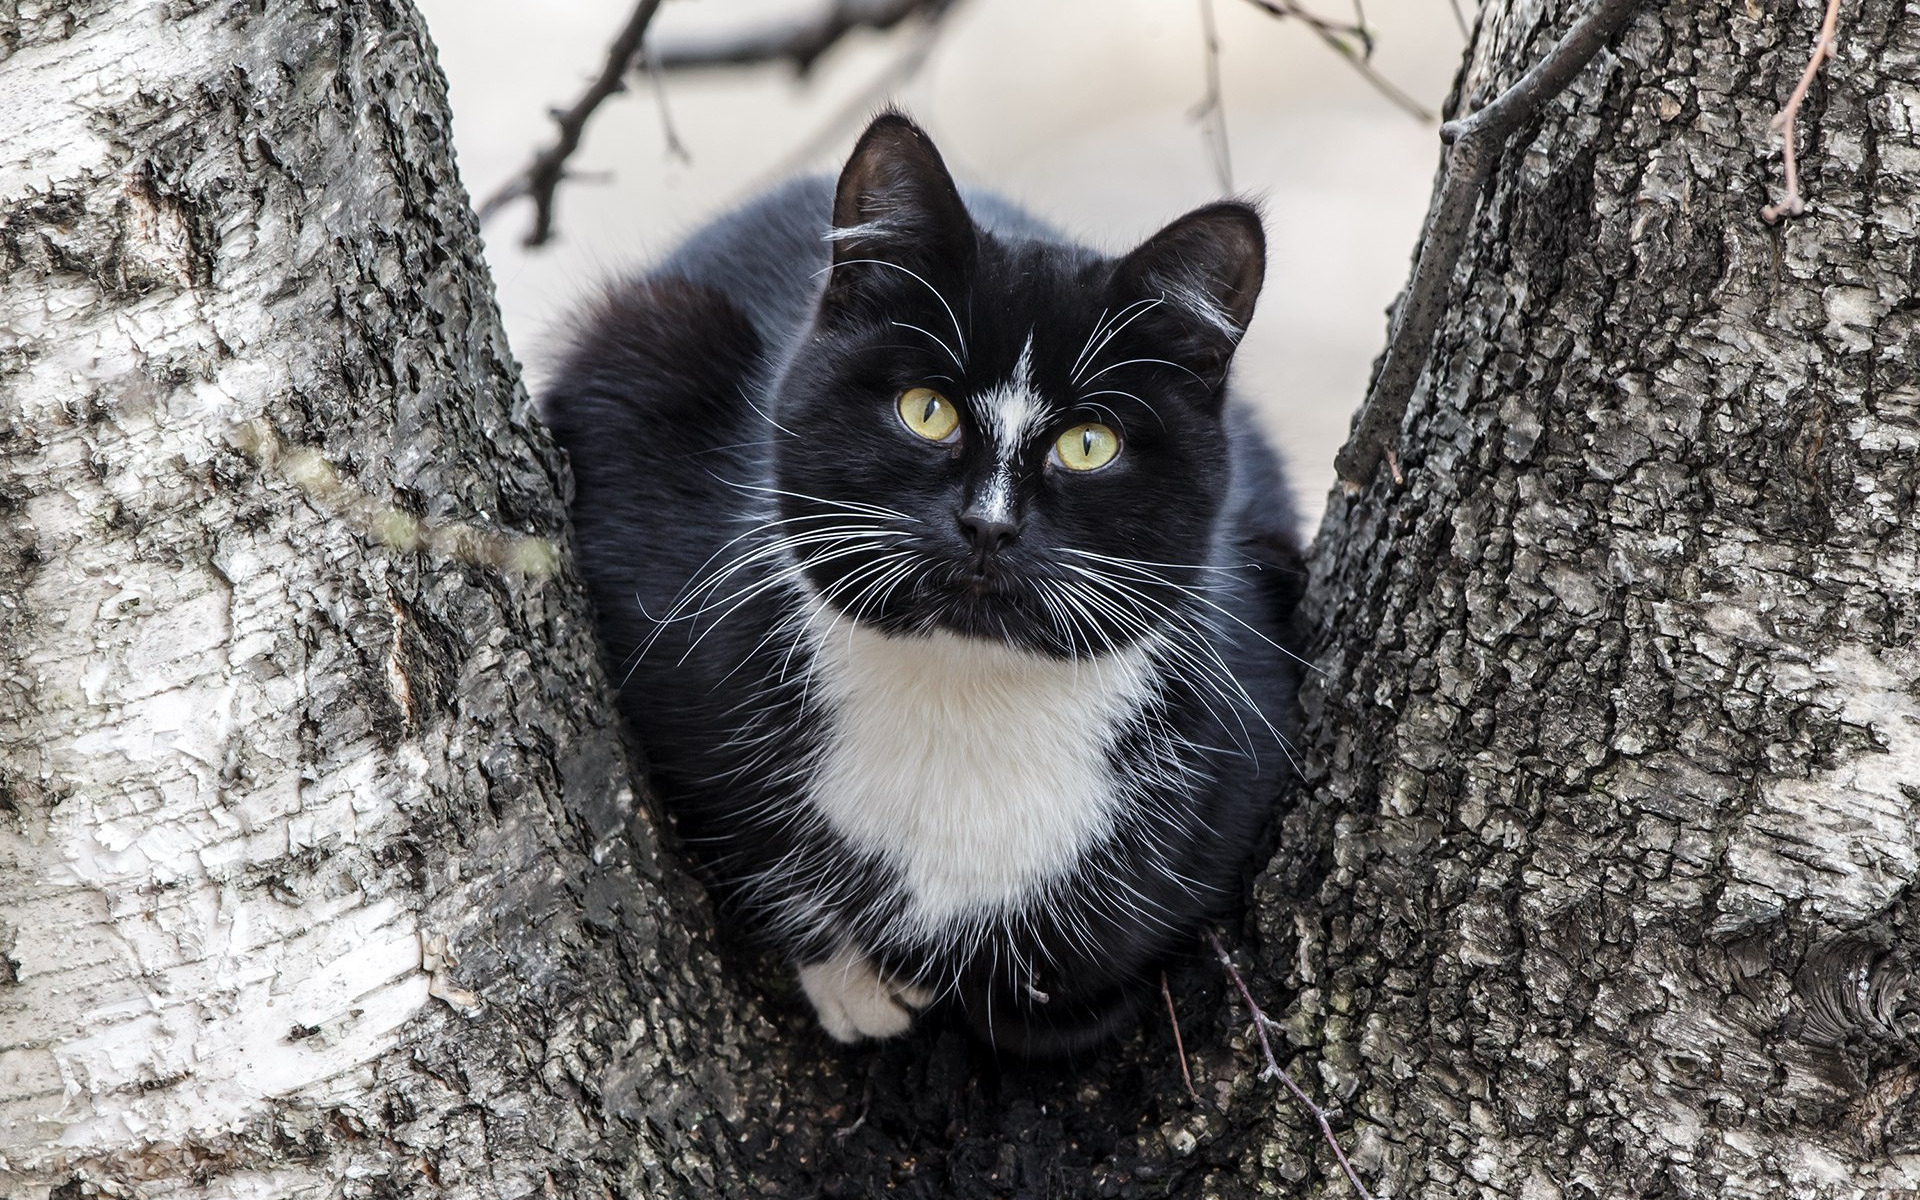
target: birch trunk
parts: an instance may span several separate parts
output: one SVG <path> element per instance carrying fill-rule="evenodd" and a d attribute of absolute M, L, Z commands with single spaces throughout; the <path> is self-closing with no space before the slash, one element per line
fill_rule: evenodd
<path fill-rule="evenodd" d="M 1204 961 L 1172 981 L 1199 1099 L 1187 1098 L 1167 1025 L 1155 1022 L 1088 1060 L 1035 1071 L 992 1062 L 951 1028 L 852 1052 L 825 1042 L 778 969 L 713 934 L 713 917 L 636 796 L 566 547 L 563 468 L 526 410 L 449 153 L 444 91 L 414 13 L 376 0 L 254 5 L 0 3 L 0 108 L 12 115 L 0 199 L 0 1195 L 13 1196 L 1252 1196 L 1345 1193 L 1313 1131 L 1257 1069 L 1245 1016 Z M 1920 10 L 1891 0 L 1847 4 L 1839 49 L 1801 122 L 1813 213 L 1777 230 L 1757 218 L 1778 171 L 1764 131 L 1810 50 L 1816 6 L 1670 2 L 1651 6 L 1509 152 L 1487 197 L 1400 448 L 1406 481 L 1335 498 L 1317 546 L 1309 614 L 1324 675 L 1305 696 L 1305 785 L 1288 798 L 1277 854 L 1258 880 L 1244 961 L 1297 1078 L 1342 1108 L 1335 1122 L 1381 1196 L 1890 1196 L 1920 1188 L 1920 997 L 1912 985 L 1920 755 L 1920 376 L 1916 335 Z M 1573 0 L 1489 0 L 1460 84 L 1469 96 L 1512 82 L 1565 25 Z"/>
<path fill-rule="evenodd" d="M 694 890 L 659 866 L 606 701 L 585 604 L 564 563 L 563 465 L 530 421 L 450 154 L 443 82 L 407 6 L 348 1 L 268 6 L 166 3 L 0 5 L 0 94 L 9 125 L 0 191 L 0 932 L 0 1196 L 237 1196 L 705 1194 L 744 1041 Z"/>

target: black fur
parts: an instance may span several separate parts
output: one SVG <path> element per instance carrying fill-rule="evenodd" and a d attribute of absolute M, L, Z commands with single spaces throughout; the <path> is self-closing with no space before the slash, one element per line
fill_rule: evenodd
<path fill-rule="evenodd" d="M 798 962 L 819 960 L 850 930 L 872 959 L 901 977 L 939 981 L 993 1044 L 1025 1053 L 1056 1052 L 1099 1040 L 1131 1016 L 1160 964 L 1232 897 L 1288 764 L 1281 738 L 1296 682 L 1287 636 L 1301 578 L 1300 556 L 1278 462 L 1224 382 L 1265 268 L 1259 217 L 1240 203 L 1205 207 L 1117 261 L 1071 243 L 991 196 L 963 201 L 923 132 L 887 113 L 863 137 L 839 183 L 808 179 L 779 188 L 700 232 L 651 274 L 613 289 L 584 320 L 543 405 L 572 460 L 578 545 L 623 708 L 647 749 L 654 785 L 725 896 Z M 1147 783 L 1108 838 L 1026 910 L 940 940 L 883 935 L 903 902 L 888 866 L 849 847 L 806 800 L 809 758 L 831 734 L 831 717 L 807 690 L 809 643 L 791 632 L 803 595 L 793 554 L 813 554 L 804 583 L 877 629 L 905 638 L 938 628 L 1061 658 L 1104 654 L 1166 631 L 1177 612 L 1208 646 L 1166 666 L 1156 701 L 1110 750 L 1124 775 L 1147 781 L 1170 753 L 1190 776 L 1179 787 Z M 1013 465 L 1014 540 L 983 559 L 956 518 L 976 506 L 995 461 L 974 400 L 1008 382 L 1029 343 L 1032 387 L 1049 410 L 1044 433 Z M 1119 428 L 1124 449 L 1108 468 L 1080 475 L 1047 460 L 1046 447 L 1059 430 L 1088 420 Z M 963 425 L 950 445 L 907 433 L 894 408 L 900 392 L 932 385 L 960 407 Z M 829 530 L 851 510 L 875 514 L 875 538 L 755 556 L 776 535 Z M 1033 580 L 1095 588 L 1094 620 L 1064 621 Z M 883 597 L 866 588 L 883 553 L 910 550 L 913 572 Z M 1067 565 L 1087 563 L 1120 581 L 1101 590 Z M 1119 331 L 1088 358 L 1102 320 Z"/>

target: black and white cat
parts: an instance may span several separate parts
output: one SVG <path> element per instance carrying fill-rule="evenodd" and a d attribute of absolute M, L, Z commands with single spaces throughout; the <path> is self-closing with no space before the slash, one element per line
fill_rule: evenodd
<path fill-rule="evenodd" d="M 887 112 L 866 130 L 839 179 L 790 183 L 701 231 L 653 273 L 615 288 L 586 318 L 543 402 L 573 464 L 578 548 L 626 713 L 647 751 L 653 784 L 724 896 L 789 953 L 825 1030 L 843 1041 L 900 1034 L 929 1002 L 952 1002 L 997 1047 L 1055 1053 L 1100 1039 L 1128 1018 L 1160 964 L 1231 898 L 1289 764 L 1283 734 L 1297 678 L 1286 644 L 1301 562 L 1276 458 L 1225 390 L 1229 364 L 1263 281 L 1264 233 L 1250 206 L 1218 202 L 1188 214 L 1118 260 L 1069 243 L 992 196 L 963 201 L 929 138 L 905 117 Z"/>

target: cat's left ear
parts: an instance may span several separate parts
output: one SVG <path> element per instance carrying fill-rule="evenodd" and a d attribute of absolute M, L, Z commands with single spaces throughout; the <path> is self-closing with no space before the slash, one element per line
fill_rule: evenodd
<path fill-rule="evenodd" d="M 1252 316 L 1265 274 L 1265 238 L 1260 216 L 1250 205 L 1233 200 L 1206 205 L 1172 222 L 1123 259 L 1114 277 L 1122 298 L 1160 300 L 1150 324 L 1173 339 L 1172 356 L 1217 389 Z"/>
<path fill-rule="evenodd" d="M 845 302 L 874 283 L 890 287 L 901 283 L 900 267 L 917 274 L 946 276 L 966 269 L 974 250 L 974 227 L 954 182 L 930 137 L 906 116 L 890 110 L 877 117 L 859 139 L 837 182 L 829 239 L 832 245 L 832 268 L 826 292 L 827 307 Z"/>

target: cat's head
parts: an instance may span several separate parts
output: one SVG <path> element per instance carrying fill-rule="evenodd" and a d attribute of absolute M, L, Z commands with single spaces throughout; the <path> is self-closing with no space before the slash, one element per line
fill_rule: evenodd
<path fill-rule="evenodd" d="M 1160 629 L 1180 588 L 1201 586 L 1229 476 L 1223 401 L 1229 362 L 1253 310 L 1264 272 L 1264 237 L 1257 212 L 1242 203 L 1215 203 L 1185 215 L 1119 259 L 1049 240 L 998 236 L 975 224 L 931 140 L 907 118 L 888 112 L 866 129 L 837 183 L 831 231 L 832 262 L 811 333 L 789 366 L 777 398 L 775 468 L 783 517 L 812 592 L 842 613 L 893 634 L 945 629 L 1063 657 L 1110 651 Z"/>

